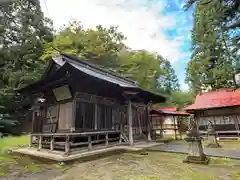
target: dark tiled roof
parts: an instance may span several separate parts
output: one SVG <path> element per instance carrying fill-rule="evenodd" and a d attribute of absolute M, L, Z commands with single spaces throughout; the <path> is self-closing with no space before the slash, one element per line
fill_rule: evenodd
<path fill-rule="evenodd" d="M 123 91 L 130 91 L 135 92 L 137 96 L 145 100 L 154 102 L 155 103 L 165 102 L 166 98 L 163 96 L 154 92 L 147 90 L 141 88 L 136 85 L 135 81 L 130 80 L 113 72 L 104 69 L 93 64 L 77 58 L 74 56 L 65 54 L 61 54 L 61 55 L 51 59 L 53 59 L 53 62 L 48 65 L 51 67 L 49 67 L 45 73 L 45 74 L 42 79 L 21 89 L 17 90 L 18 93 L 21 93 L 26 92 L 30 90 L 38 89 L 39 86 L 44 86 L 44 85 L 47 81 L 51 81 L 56 79 L 62 75 L 63 73 L 63 76 L 66 68 L 73 69 L 77 69 L 77 70 L 94 78 L 97 78 L 101 80 L 106 81 L 110 83 L 118 85 Z M 50 74 L 51 70 L 52 69 L 50 68 L 54 66 L 54 64 L 56 64 L 58 68 L 57 70 Z"/>

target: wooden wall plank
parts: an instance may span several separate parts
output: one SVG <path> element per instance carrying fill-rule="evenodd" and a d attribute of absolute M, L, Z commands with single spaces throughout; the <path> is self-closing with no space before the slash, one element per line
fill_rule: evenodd
<path fill-rule="evenodd" d="M 72 110 L 73 106 L 73 102 L 67 102 L 69 103 L 60 104 L 59 118 L 58 129 L 61 130 L 71 129 L 73 126 L 72 116 L 73 116 Z"/>

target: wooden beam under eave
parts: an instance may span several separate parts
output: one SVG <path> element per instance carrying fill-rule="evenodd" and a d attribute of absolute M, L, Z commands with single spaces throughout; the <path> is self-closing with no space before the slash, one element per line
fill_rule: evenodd
<path fill-rule="evenodd" d="M 132 117 L 132 103 L 130 99 L 128 102 L 128 126 L 129 130 L 128 128 L 129 132 L 129 143 L 132 147 L 133 143 L 133 135 L 132 124 L 133 126 Z"/>

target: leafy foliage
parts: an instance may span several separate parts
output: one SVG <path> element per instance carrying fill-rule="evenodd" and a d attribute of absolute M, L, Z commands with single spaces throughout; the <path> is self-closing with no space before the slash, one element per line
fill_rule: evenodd
<path fill-rule="evenodd" d="M 155 107 L 175 107 L 179 110 L 181 110 L 185 107 L 194 103 L 195 95 L 191 92 L 179 91 L 175 91 L 177 92 L 172 92 L 168 97 L 167 102 L 163 104 L 156 104 Z"/>
<path fill-rule="evenodd" d="M 129 50 L 123 42 L 126 39 L 124 35 L 118 31 L 117 27 L 104 28 L 100 25 L 93 29 L 84 29 L 80 22 L 73 21 L 63 27 L 51 43 L 47 44 L 45 49 L 45 53 L 41 58 L 46 59 L 50 56 L 56 55 L 59 52 L 70 53 L 94 63 L 115 71 L 128 78 L 135 80 L 139 86 L 156 91 L 177 90 L 178 80 L 172 67 L 169 61 L 166 60 L 159 55 L 142 50 L 136 51 Z M 167 84 L 163 84 L 164 81 Z"/>
<path fill-rule="evenodd" d="M 124 54 L 120 54 L 121 61 L 121 65 L 119 69 L 119 72 L 125 76 L 135 80 L 140 87 L 142 87 L 155 90 L 156 89 L 155 84 L 158 83 L 158 79 L 162 76 L 164 75 L 164 71 L 165 70 L 160 67 L 163 62 L 163 58 L 161 56 L 150 53 L 142 50 L 143 51 L 137 51 L 125 52 Z"/>
<path fill-rule="evenodd" d="M 22 86 L 30 83 L 34 81 L 39 77 L 41 73 L 44 68 L 44 62 L 40 61 L 39 58 L 43 53 L 44 47 L 43 49 L 44 44 L 52 40 L 52 29 L 51 22 L 47 19 L 45 19 L 41 10 L 40 5 L 38 0 L 22 0 L 20 1 L 1 1 L 0 4 L 0 104 L 4 104 L 10 101 L 14 93 L 13 90 Z"/>
<path fill-rule="evenodd" d="M 96 29 L 89 29 L 85 30 L 80 22 L 74 21 L 63 27 L 54 39 L 54 41 L 48 44 L 45 49 L 45 53 L 42 58 L 44 59 L 50 56 L 56 55 L 59 51 L 62 52 L 76 55 L 77 56 L 83 58 L 87 60 L 91 60 L 92 62 L 105 67 L 117 67 L 118 63 L 118 54 L 125 46 L 122 42 L 125 38 L 123 34 L 117 31 L 117 27 L 104 28 L 100 25 L 97 26 Z"/>
<path fill-rule="evenodd" d="M 179 91 L 180 89 L 180 85 L 178 81 L 178 79 L 173 68 L 172 67 L 169 61 L 168 60 L 164 60 L 163 71 L 164 69 L 165 75 L 161 77 L 160 81 L 162 82 L 162 87 L 164 90 L 165 91 L 170 94 L 172 92 Z"/>
<path fill-rule="evenodd" d="M 192 3 L 196 3 L 194 15 L 194 26 L 192 32 L 192 56 L 191 60 L 188 65 L 186 73 L 186 81 L 194 92 L 197 93 L 203 90 L 215 90 L 220 88 L 231 87 L 235 86 L 234 76 L 237 59 L 237 50 L 239 50 L 239 42 L 233 41 L 237 33 L 239 37 L 239 30 L 234 30 L 235 36 L 232 32 L 233 29 L 229 30 L 228 26 L 233 20 L 235 18 L 231 19 L 227 18 L 227 12 L 231 11 L 233 1 L 226 4 L 224 1 L 215 0 L 211 1 L 207 0 L 189 0 L 185 7 L 189 7 Z M 236 12 L 234 16 L 240 15 Z"/>

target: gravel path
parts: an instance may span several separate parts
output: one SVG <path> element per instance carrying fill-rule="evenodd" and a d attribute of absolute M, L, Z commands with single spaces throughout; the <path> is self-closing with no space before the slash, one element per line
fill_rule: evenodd
<path fill-rule="evenodd" d="M 227 158 L 238 159 L 240 160 L 240 150 L 230 150 L 219 148 L 204 148 L 204 152 L 206 155 L 218 157 L 223 157 Z M 187 144 L 181 144 L 173 142 L 171 143 L 169 143 L 148 148 L 149 150 L 156 151 L 168 152 L 181 153 L 187 154 L 188 152 L 188 148 Z"/>

